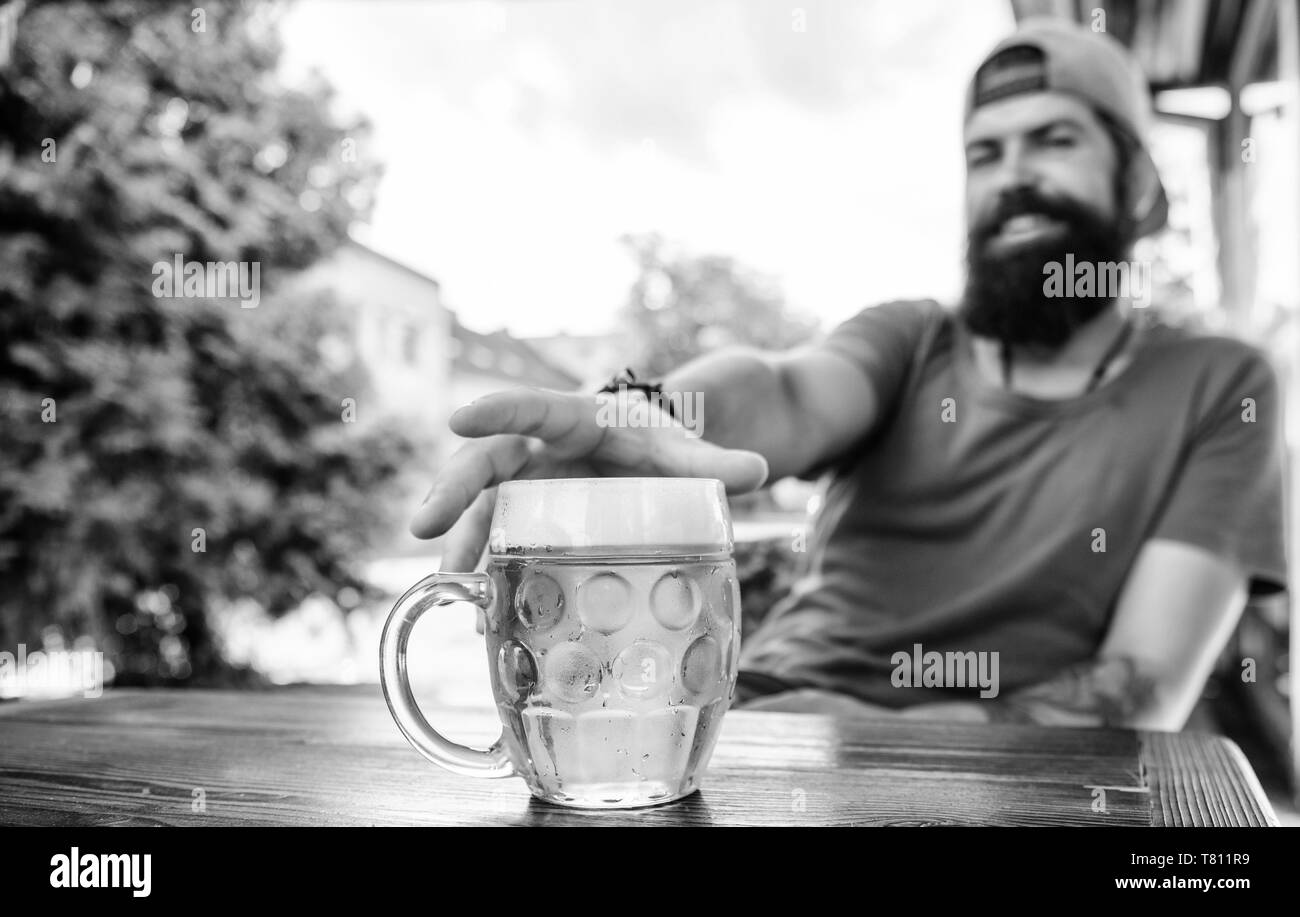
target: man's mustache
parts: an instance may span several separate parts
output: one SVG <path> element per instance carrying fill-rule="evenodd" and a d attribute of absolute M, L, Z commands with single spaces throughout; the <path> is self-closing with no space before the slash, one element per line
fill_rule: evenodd
<path fill-rule="evenodd" d="M 1074 230 L 1093 228 L 1101 222 L 1099 214 L 1086 205 L 1064 198 L 1049 197 L 1029 188 L 1019 188 L 1005 193 L 998 198 L 992 211 L 973 225 L 970 236 L 979 249 L 983 247 L 983 243 L 997 234 L 1003 223 L 1014 217 L 1029 214 L 1037 214 L 1064 224 Z"/>

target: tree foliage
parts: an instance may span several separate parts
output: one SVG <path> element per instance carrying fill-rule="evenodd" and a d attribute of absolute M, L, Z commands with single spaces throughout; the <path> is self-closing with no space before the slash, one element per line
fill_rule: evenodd
<path fill-rule="evenodd" d="M 274 289 L 340 244 L 350 223 L 366 216 L 376 173 L 357 152 L 366 125 L 335 122 L 328 87 L 288 88 L 276 76 L 280 49 L 266 9 L 242 3 L 206 2 L 201 31 L 190 4 L 29 4 L 19 20 L 12 58 L 0 77 L 0 645 L 89 638 L 108 654 L 122 684 L 228 675 L 210 636 L 208 616 L 219 599 L 249 595 L 276 613 L 312 592 L 359 588 L 355 560 L 381 521 L 375 496 L 411 453 L 400 432 L 343 423 L 341 401 L 364 396 L 364 378 L 324 369 L 317 343 L 341 318 L 329 296 L 294 305 Z M 187 260 L 258 263 L 263 302 L 249 310 L 233 299 L 157 298 L 152 291 L 155 263 Z"/>
<path fill-rule="evenodd" d="M 625 236 L 622 240 L 637 263 L 639 274 L 629 294 L 624 313 L 637 352 L 634 366 L 651 375 L 660 375 L 705 352 L 729 344 L 744 344 L 768 350 L 781 350 L 806 341 L 816 329 L 816 324 L 789 311 L 779 287 L 770 279 L 725 256 L 693 254 L 676 249 L 657 234 Z"/>

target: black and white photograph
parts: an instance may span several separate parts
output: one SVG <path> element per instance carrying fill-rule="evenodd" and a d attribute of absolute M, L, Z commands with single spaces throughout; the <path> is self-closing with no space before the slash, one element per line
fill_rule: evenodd
<path fill-rule="evenodd" d="M 227 864 L 230 844 L 265 851 L 338 848 L 341 827 L 902 827 L 866 844 L 900 865 L 963 834 L 910 828 L 1022 828 L 977 843 L 966 868 L 1002 876 L 995 843 L 1046 882 L 1076 857 L 1054 895 L 1166 888 L 1214 895 L 1294 889 L 1273 834 L 1209 829 L 1300 826 L 1300 703 L 1293 697 L 1300 486 L 1300 0 L 24 0 L 0 0 L 0 828 L 0 864 L 41 894 L 195 901 L 179 864 Z M 359 846 L 413 850 L 416 835 L 378 830 Z"/>

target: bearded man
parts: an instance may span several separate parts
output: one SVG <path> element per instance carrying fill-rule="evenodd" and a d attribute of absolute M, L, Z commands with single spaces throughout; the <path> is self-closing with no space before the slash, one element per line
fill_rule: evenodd
<path fill-rule="evenodd" d="M 469 570 L 483 551 L 496 483 L 510 478 L 621 474 L 715 477 L 736 493 L 782 476 L 823 477 L 827 488 L 809 540 L 808 573 L 743 645 L 735 703 L 754 709 L 1181 729 L 1249 596 L 1285 589 L 1279 384 L 1262 352 L 1235 339 L 1200 335 L 1151 320 L 1130 289 L 1112 289 L 1137 240 L 1164 225 L 1168 203 L 1145 141 L 1150 95 L 1130 54 L 1109 37 L 1063 21 L 1030 19 L 993 49 L 975 73 L 965 99 L 967 282 L 961 302 L 951 309 L 932 301 L 891 302 L 865 309 L 812 346 L 779 355 L 732 348 L 695 360 L 651 387 L 668 395 L 703 398 L 704 438 L 670 426 L 610 429 L 594 419 L 611 396 L 520 390 L 493 394 L 457 411 L 451 429 L 473 439 L 444 466 L 411 528 L 421 538 L 449 532 L 443 568 Z M 1064 266 L 1092 269 L 1093 283 L 1061 284 Z"/>

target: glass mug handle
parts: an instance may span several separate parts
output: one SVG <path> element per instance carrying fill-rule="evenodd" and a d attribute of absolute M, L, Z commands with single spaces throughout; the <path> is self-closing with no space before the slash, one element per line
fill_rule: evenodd
<path fill-rule="evenodd" d="M 504 747 L 504 733 L 486 750 L 475 749 L 452 742 L 436 731 L 428 722 L 418 707 L 410 687 L 407 671 L 407 644 L 414 624 L 429 608 L 442 607 L 457 601 L 468 601 L 484 609 L 490 604 L 492 585 L 486 573 L 437 573 L 426 577 L 409 590 L 395 605 L 384 626 L 380 645 L 382 689 L 393 717 L 410 744 L 430 761 L 460 775 L 489 778 L 514 776 L 515 771 Z"/>

